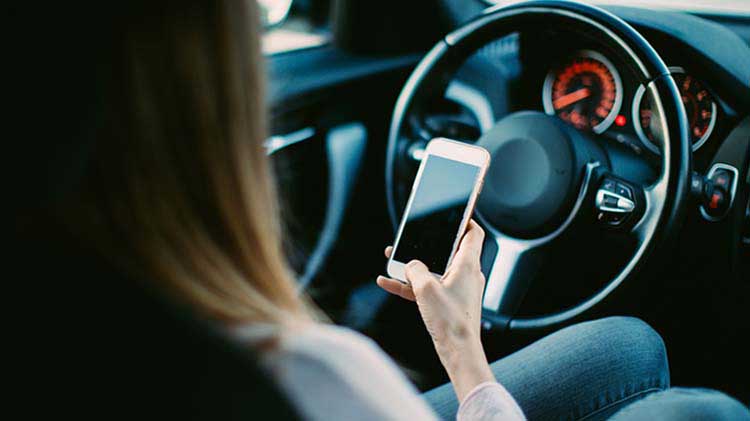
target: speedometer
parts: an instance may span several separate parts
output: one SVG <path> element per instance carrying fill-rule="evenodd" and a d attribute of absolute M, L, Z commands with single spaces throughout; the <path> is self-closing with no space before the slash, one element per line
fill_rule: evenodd
<path fill-rule="evenodd" d="M 556 115 L 563 120 L 581 130 L 590 130 L 596 133 L 601 133 L 613 123 L 621 107 L 623 95 L 622 85 L 619 73 L 610 61 L 600 53 L 589 50 L 585 50 L 578 53 L 557 68 L 550 71 L 546 77 L 543 88 L 543 103 L 546 114 Z"/>
<path fill-rule="evenodd" d="M 669 67 L 672 75 L 679 90 L 686 113 L 689 125 L 692 148 L 694 152 L 707 141 L 712 132 L 716 122 L 717 112 L 717 106 L 710 92 L 701 82 L 685 72 L 681 67 Z M 655 153 L 659 154 L 662 147 L 662 134 L 658 124 L 653 124 L 652 119 L 657 116 L 653 115 L 651 96 L 645 94 L 646 90 L 642 84 L 635 95 L 633 106 L 633 118 L 637 134 L 646 147 Z"/>

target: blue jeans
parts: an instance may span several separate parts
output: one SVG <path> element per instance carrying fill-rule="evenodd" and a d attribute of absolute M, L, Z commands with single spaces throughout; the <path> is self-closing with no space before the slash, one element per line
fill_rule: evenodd
<path fill-rule="evenodd" d="M 519 351 L 492 364 L 492 369 L 496 378 L 518 402 L 529 420 L 567 419 L 574 420 L 638 420 L 717 419 L 750 420 L 750 412 L 738 402 L 721 393 L 707 390 L 669 389 L 670 382 L 666 351 L 661 337 L 645 323 L 635 318 L 613 317 L 568 327 L 546 337 Z M 447 384 L 426 392 L 425 397 L 441 418 L 455 420 L 458 404 L 451 385 Z"/>

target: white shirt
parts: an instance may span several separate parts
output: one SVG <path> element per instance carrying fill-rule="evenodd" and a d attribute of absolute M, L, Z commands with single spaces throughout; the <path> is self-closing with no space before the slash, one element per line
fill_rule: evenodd
<path fill-rule="evenodd" d="M 435 420 L 437 416 L 397 366 L 372 340 L 352 330 L 331 325 L 315 324 L 299 331 L 277 334 L 276 329 L 269 325 L 257 325 L 244 327 L 235 332 L 242 341 L 252 344 L 277 335 L 278 340 L 273 348 L 261 354 L 261 364 L 273 374 L 277 382 L 303 418 L 313 420 Z M 477 385 L 461 403 L 457 416 L 458 420 L 525 420 L 522 410 L 503 386 L 494 381 Z"/>

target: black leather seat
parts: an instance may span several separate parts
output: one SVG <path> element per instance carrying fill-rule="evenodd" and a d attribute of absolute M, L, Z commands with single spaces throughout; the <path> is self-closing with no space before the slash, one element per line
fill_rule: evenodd
<path fill-rule="evenodd" d="M 22 314 L 15 321 L 24 331 L 14 345 L 21 355 L 22 387 L 29 402 L 24 405 L 25 413 L 102 419 L 297 419 L 297 415 L 268 375 L 257 364 L 251 351 L 231 341 L 217 330 L 193 317 L 188 309 L 166 301 L 144 287 L 65 242 L 27 234 L 24 239 L 16 236 L 14 263 L 18 264 L 16 282 L 23 284 L 22 293 L 11 297 L 20 301 Z"/>

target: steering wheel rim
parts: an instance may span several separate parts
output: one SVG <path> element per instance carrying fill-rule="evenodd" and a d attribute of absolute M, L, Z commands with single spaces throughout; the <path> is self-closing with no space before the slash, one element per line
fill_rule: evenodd
<path fill-rule="evenodd" d="M 514 32 L 527 20 L 556 19 L 578 25 L 605 37 L 607 42 L 627 59 L 636 71 L 640 83 L 649 90 L 654 101 L 654 108 L 660 118 L 664 140 L 660 175 L 655 183 L 643 188 L 644 211 L 631 229 L 639 243 L 634 254 L 617 275 L 591 297 L 558 312 L 527 318 L 514 318 L 512 312 L 483 308 L 484 327 L 489 328 L 526 330 L 551 327 L 576 319 L 605 299 L 626 280 L 637 274 L 657 247 L 672 235 L 683 219 L 685 204 L 688 195 L 691 154 L 686 117 L 679 93 L 667 66 L 649 43 L 633 28 L 617 17 L 597 7 L 566 1 L 532 0 L 507 6 L 490 8 L 479 17 L 447 35 L 432 48 L 418 65 L 405 84 L 396 104 L 389 133 L 385 167 L 386 191 L 389 216 L 394 227 L 398 222 L 394 189 L 394 169 L 398 153 L 401 132 L 411 105 L 421 94 L 421 89 L 447 68 L 454 68 L 478 48 L 492 39 L 496 39 Z M 535 264 L 534 256 L 528 253 L 528 240 L 514 238 L 496 230 L 478 213 L 478 219 L 498 244 L 498 252 L 493 261 L 485 292 L 485 302 L 490 294 L 502 248 L 506 256 L 518 252 L 510 274 L 505 275 L 502 294 L 519 295 L 513 299 L 520 302 L 525 291 L 517 292 L 512 291 L 513 274 L 518 266 Z M 571 214 L 573 219 L 585 202 L 590 181 L 597 165 L 587 163 L 585 178 Z M 570 217 L 558 228 L 558 234 L 568 228 Z M 547 244 L 538 238 L 534 247 Z"/>

